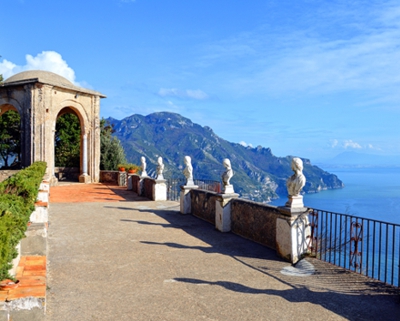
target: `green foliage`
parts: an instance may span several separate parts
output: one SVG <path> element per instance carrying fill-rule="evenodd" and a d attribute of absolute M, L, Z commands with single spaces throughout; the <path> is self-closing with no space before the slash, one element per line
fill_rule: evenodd
<path fill-rule="evenodd" d="M 4 80 L 2 74 L 0 74 L 0 84 L 2 84 Z"/>
<path fill-rule="evenodd" d="M 80 148 L 81 128 L 79 119 L 76 115 L 71 113 L 66 114 L 62 115 L 58 118 L 56 123 L 55 146 L 55 166 L 62 167 L 80 167 Z"/>
<path fill-rule="evenodd" d="M 126 162 L 125 152 L 118 138 L 112 136 L 113 128 L 105 119 L 101 119 L 100 126 L 101 124 L 101 130 L 100 145 L 101 151 L 100 170 L 114 170 L 118 168 L 118 164 L 125 164 Z"/>
<path fill-rule="evenodd" d="M 270 149 L 259 146 L 255 148 L 243 146 L 239 144 L 231 143 L 219 137 L 208 127 L 203 127 L 177 114 L 165 112 L 151 114 L 147 116 L 133 115 L 122 120 L 109 119 L 115 126 L 115 134 L 120 140 L 125 150 L 129 162 L 139 162 L 140 156 L 145 156 L 148 160 L 148 171 L 150 175 L 155 172 L 157 156 L 163 157 L 165 166 L 164 177 L 183 177 L 182 171 L 184 156 L 191 156 L 195 178 L 204 178 L 214 180 L 220 180 L 223 171 L 222 160 L 229 157 L 235 174 L 231 180 L 236 192 L 240 193 L 242 197 L 257 201 L 265 201 L 269 199 L 287 195 L 286 181 L 293 173 L 291 166 L 292 156 L 286 157 L 278 157 L 273 155 Z M 342 182 L 334 175 L 330 174 L 311 164 L 309 160 L 303 158 L 304 166 L 304 173 L 307 179 L 307 183 L 303 190 L 307 192 L 315 192 L 321 189 L 342 187 Z"/>
<path fill-rule="evenodd" d="M 15 158 L 17 162 L 21 159 L 21 147 L 20 140 L 21 132 L 20 121 L 20 116 L 18 112 L 13 110 L 9 110 L 0 116 L 0 156 L 3 160 L 5 168 L 8 168 L 10 164 L 9 163 L 10 158 Z"/>
<path fill-rule="evenodd" d="M 26 230 L 30 215 L 34 209 L 34 204 L 36 200 L 39 187 L 46 169 L 46 162 L 36 162 L 27 168 L 18 172 L 17 174 L 0 183 L 0 280 L 7 278 L 11 278 L 7 271 L 11 268 L 11 262 L 17 255 L 16 246 L 23 237 Z"/>

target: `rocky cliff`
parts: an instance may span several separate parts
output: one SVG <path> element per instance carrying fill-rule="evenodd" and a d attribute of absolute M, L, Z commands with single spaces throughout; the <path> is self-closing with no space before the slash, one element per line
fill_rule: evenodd
<path fill-rule="evenodd" d="M 131 162 L 140 164 L 140 157 L 144 155 L 147 159 L 149 174 L 154 173 L 157 157 L 163 156 L 165 167 L 164 177 L 182 177 L 183 163 L 184 156 L 191 155 L 195 178 L 219 180 L 223 171 L 222 160 L 226 158 L 230 158 L 235 175 L 231 180 L 236 192 L 240 193 L 242 197 L 257 201 L 266 202 L 271 199 L 287 194 L 285 184 L 288 177 L 292 175 L 291 164 L 292 156 L 282 157 L 273 156 L 271 149 L 259 146 L 255 148 L 243 146 L 239 144 L 229 142 L 216 135 L 211 128 L 201 126 L 178 114 L 166 112 L 160 112 L 144 116 L 136 114 L 120 120 L 110 118 L 106 119 L 114 126 L 115 131 L 114 135 L 118 137 L 125 149 L 127 159 Z M 310 160 L 302 158 L 304 165 L 304 174 L 308 180 L 303 190 L 307 193 L 318 192 L 326 189 L 343 188 L 343 184 L 337 176 L 329 173 L 311 164 Z"/>

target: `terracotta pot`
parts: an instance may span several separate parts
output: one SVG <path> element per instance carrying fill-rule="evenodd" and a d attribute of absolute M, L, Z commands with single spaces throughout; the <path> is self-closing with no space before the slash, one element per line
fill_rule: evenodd
<path fill-rule="evenodd" d="M 11 280 L 7 279 L 6 279 L 0 282 L 0 288 L 3 289 L 13 289 L 18 287 L 19 283 L 18 279 L 16 282 L 15 282 Z"/>
<path fill-rule="evenodd" d="M 125 170 L 125 168 L 124 167 L 120 167 L 119 170 L 119 171 L 124 172 Z"/>
<path fill-rule="evenodd" d="M 134 169 L 130 169 L 129 171 L 128 169 L 128 173 L 135 173 L 138 171 Z"/>

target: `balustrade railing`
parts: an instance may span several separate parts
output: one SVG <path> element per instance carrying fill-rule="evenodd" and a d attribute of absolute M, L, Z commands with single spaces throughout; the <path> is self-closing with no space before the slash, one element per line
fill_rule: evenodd
<path fill-rule="evenodd" d="M 399 287 L 400 271 L 400 225 L 391 223 L 344 214 L 336 213 L 315 209 L 311 209 L 309 216 L 311 229 L 311 236 L 309 240 L 309 247 L 312 255 L 322 260 L 395 286 Z"/>
<path fill-rule="evenodd" d="M 169 178 L 171 179 L 167 179 L 167 199 L 173 201 L 179 201 L 180 197 L 180 187 L 181 185 L 185 185 L 187 179 L 183 178 Z M 197 188 L 201 189 L 215 192 L 220 193 L 221 191 L 221 183 L 217 181 L 205 179 L 194 179 L 194 184 L 200 187 Z"/>

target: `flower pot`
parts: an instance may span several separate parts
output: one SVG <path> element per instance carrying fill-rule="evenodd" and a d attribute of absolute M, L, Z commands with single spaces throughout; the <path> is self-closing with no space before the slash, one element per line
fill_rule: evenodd
<path fill-rule="evenodd" d="M 137 170 L 130 169 L 131 170 L 127 170 L 129 171 L 127 172 L 132 174 L 137 172 Z"/>
<path fill-rule="evenodd" d="M 15 282 L 9 279 L 6 279 L 0 282 L 0 289 L 5 290 L 17 288 L 19 284 L 19 282 L 18 280 Z"/>
<path fill-rule="evenodd" d="M 125 170 L 125 168 L 124 167 L 120 167 L 119 170 L 120 172 L 124 172 Z"/>

